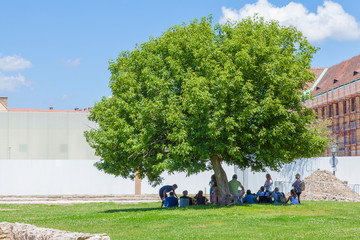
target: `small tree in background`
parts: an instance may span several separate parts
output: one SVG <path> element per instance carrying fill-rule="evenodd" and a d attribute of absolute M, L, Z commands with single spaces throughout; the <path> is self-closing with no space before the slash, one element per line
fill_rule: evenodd
<path fill-rule="evenodd" d="M 314 76 L 310 69 L 310 61 L 316 50 L 299 31 L 292 27 L 282 27 L 275 21 L 265 21 L 261 18 L 256 17 L 245 19 L 235 24 L 229 23 L 212 27 L 212 18 L 203 18 L 199 21 L 195 20 L 190 23 L 172 27 L 160 36 L 143 43 L 134 50 L 122 52 L 116 61 L 110 61 L 112 97 L 105 97 L 93 107 L 89 119 L 97 123 L 99 127 L 84 133 L 88 142 L 95 150 L 100 159 L 96 164 L 97 168 L 111 174 L 133 179 L 136 173 L 142 178 L 146 177 L 155 185 L 161 182 L 160 174 L 164 172 L 185 172 L 189 175 L 212 169 L 214 169 L 224 205 L 228 202 L 224 197 L 230 194 L 227 177 L 221 165 L 222 162 L 257 171 L 267 168 L 277 170 L 285 163 L 289 163 L 298 158 L 306 158 L 322 153 L 328 141 L 320 136 L 316 128 L 310 128 L 314 118 L 313 112 L 302 105 L 302 94 L 307 82 L 314 81 Z"/>

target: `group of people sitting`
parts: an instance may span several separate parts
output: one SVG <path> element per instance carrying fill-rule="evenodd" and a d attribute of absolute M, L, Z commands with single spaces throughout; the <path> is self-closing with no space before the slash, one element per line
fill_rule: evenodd
<path fill-rule="evenodd" d="M 168 185 L 164 186 L 159 190 L 159 194 L 162 201 L 161 207 L 165 206 L 166 208 L 171 207 L 179 207 L 177 206 L 183 207 L 193 205 L 204 205 L 208 203 L 210 201 L 204 196 L 203 195 L 203 191 L 200 190 L 193 198 L 188 196 L 188 191 L 186 190 L 183 191 L 183 195 L 179 199 L 174 191 L 178 188 L 176 184 L 172 185 Z M 169 197 L 167 194 L 169 191 Z"/>
<path fill-rule="evenodd" d="M 300 204 L 300 197 L 303 182 L 300 179 L 300 174 L 296 174 L 296 181 L 291 185 L 295 188 L 291 189 L 290 196 L 287 199 L 284 193 L 279 191 L 277 187 L 272 191 L 273 182 L 270 174 L 266 174 L 266 180 L 264 184 L 256 194 L 250 192 L 252 191 L 247 189 L 246 194 L 243 186 L 237 179 L 237 175 L 235 174 L 229 183 L 229 187 L 231 192 L 230 200 L 234 205 L 236 202 L 249 204 L 260 203 L 266 203 L 285 204 L 289 202 L 292 204 Z M 177 185 L 164 185 L 159 191 L 159 195 L 162 201 L 161 207 L 175 207 L 179 206 L 182 207 L 192 205 L 204 205 L 209 203 L 218 204 L 220 201 L 220 191 L 217 185 L 215 175 L 213 175 L 209 184 L 210 186 L 210 201 L 203 195 L 203 191 L 199 191 L 193 198 L 189 197 L 187 190 L 183 191 L 183 195 L 179 199 L 175 192 Z M 169 193 L 169 196 L 166 194 Z"/>
<path fill-rule="evenodd" d="M 264 184 L 256 194 L 252 193 L 250 189 L 246 191 L 246 196 L 245 193 L 244 188 L 241 183 L 237 180 L 237 176 L 238 175 L 234 174 L 232 179 L 229 183 L 230 190 L 232 195 L 231 198 L 234 204 L 235 202 L 251 204 L 258 203 L 268 203 L 285 204 L 289 202 L 292 204 L 300 204 L 300 195 L 302 191 L 300 186 L 304 183 L 300 179 L 300 174 L 296 174 L 296 180 L 292 185 L 294 188 L 290 191 L 290 195 L 287 199 L 283 192 L 280 192 L 278 187 L 276 187 L 273 192 L 272 189 L 273 181 L 270 174 L 266 174 L 266 180 Z M 216 191 L 210 189 L 210 197 L 212 203 L 217 203 L 220 196 Z M 217 186 L 215 176 L 213 176 L 209 184 L 211 189 Z M 238 190 L 240 186 L 241 190 Z"/>
<path fill-rule="evenodd" d="M 250 204 L 259 203 L 267 203 L 284 204 L 288 203 L 290 201 L 291 204 L 300 204 L 299 199 L 294 189 L 291 190 L 290 195 L 287 199 L 285 195 L 283 192 L 279 192 L 279 188 L 277 186 L 273 192 L 269 192 L 265 191 L 264 187 L 262 186 L 259 191 L 255 194 L 251 193 L 251 191 L 247 189 L 246 195 L 243 197 L 237 200 L 238 202 Z"/>

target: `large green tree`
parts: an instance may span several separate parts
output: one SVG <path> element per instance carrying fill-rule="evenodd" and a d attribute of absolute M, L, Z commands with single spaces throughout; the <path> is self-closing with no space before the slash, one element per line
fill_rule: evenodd
<path fill-rule="evenodd" d="M 266 21 L 261 18 L 254 17 L 245 19 L 240 22 L 213 26 L 211 18 L 203 18 L 199 21 L 195 20 L 190 23 L 172 27 L 160 36 L 143 43 L 131 51 L 123 51 L 115 61 L 110 61 L 111 81 L 112 97 L 104 97 L 101 101 L 96 103 L 88 118 L 98 124 L 98 128 L 84 133 L 88 142 L 100 158 L 96 165 L 99 169 L 118 176 L 134 178 L 136 173 L 142 178 L 147 177 L 151 183 L 157 184 L 161 182 L 160 174 L 164 172 L 185 172 L 189 175 L 210 169 L 214 170 L 222 196 L 230 194 L 227 177 L 221 165 L 223 162 L 245 168 L 249 167 L 253 170 L 262 170 L 268 168 L 275 170 L 297 158 L 310 157 L 323 152 L 327 140 L 321 137 L 315 128 L 310 127 L 314 120 L 313 112 L 302 105 L 304 98 L 303 92 L 307 83 L 314 81 L 314 76 L 310 69 L 310 61 L 316 50 L 299 31 L 292 27 L 281 26 L 275 21 Z"/>

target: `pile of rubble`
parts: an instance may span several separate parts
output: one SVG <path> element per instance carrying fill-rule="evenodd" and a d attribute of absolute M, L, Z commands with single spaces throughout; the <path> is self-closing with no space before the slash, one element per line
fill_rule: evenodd
<path fill-rule="evenodd" d="M 0 225 L 0 240 L 6 240 L 10 239 L 19 240 L 51 240 L 49 239 L 59 240 L 110 240 L 110 237 L 105 234 L 94 234 L 82 233 L 70 232 L 53 229 L 43 228 L 39 228 L 33 225 L 21 223 L 14 223 L 2 222 Z"/>
<path fill-rule="evenodd" d="M 347 181 L 342 181 L 335 176 L 329 171 L 325 170 L 317 170 L 309 176 L 304 179 L 305 185 L 305 189 L 301 195 L 301 199 L 306 200 L 314 200 L 337 201 L 360 201 L 360 195 L 354 192 L 348 185 Z"/>

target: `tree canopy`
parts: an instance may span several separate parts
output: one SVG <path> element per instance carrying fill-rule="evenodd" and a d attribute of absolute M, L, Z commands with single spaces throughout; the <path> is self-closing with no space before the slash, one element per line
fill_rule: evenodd
<path fill-rule="evenodd" d="M 310 157 L 323 152 L 327 141 L 318 134 L 318 130 L 310 127 L 314 118 L 314 112 L 303 106 L 304 97 L 303 93 L 308 83 L 314 81 L 314 75 L 310 70 L 310 62 L 316 50 L 296 28 L 280 26 L 277 21 L 267 21 L 258 17 L 244 19 L 240 22 L 213 26 L 211 18 L 204 18 L 189 23 L 171 27 L 159 37 L 154 37 L 139 45 L 133 51 L 123 51 L 115 61 L 110 61 L 109 68 L 111 72 L 110 87 L 112 91 L 112 97 L 105 97 L 95 105 L 88 118 L 98 124 L 98 128 L 84 133 L 88 142 L 100 158 L 96 165 L 100 169 L 111 174 L 134 178 L 136 173 L 142 178 L 147 177 L 149 181 L 156 184 L 161 181 L 160 174 L 164 172 L 185 172 L 189 175 L 213 168 L 217 177 L 222 178 L 221 162 L 258 171 L 268 168 L 275 170 L 297 158 Z M 226 188 L 224 184 L 220 184 L 220 188 Z"/>

